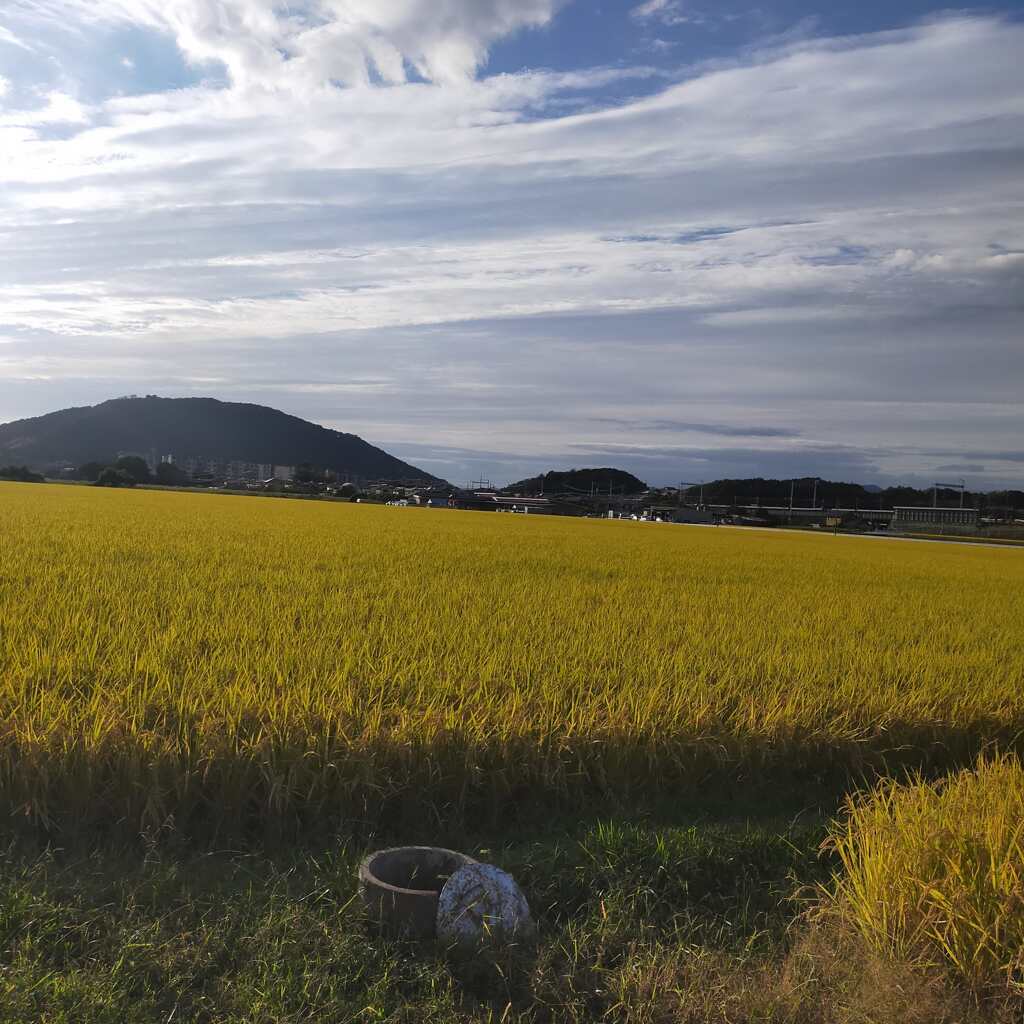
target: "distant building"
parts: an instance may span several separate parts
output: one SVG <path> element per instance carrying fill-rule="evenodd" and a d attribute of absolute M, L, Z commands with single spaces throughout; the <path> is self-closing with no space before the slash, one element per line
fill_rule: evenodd
<path fill-rule="evenodd" d="M 506 512 L 533 514 L 580 515 L 580 507 L 562 502 L 556 499 L 537 497 L 507 496 L 488 491 L 480 491 L 472 492 L 460 491 L 452 494 L 446 502 L 449 507 L 468 510 Z"/>
<path fill-rule="evenodd" d="M 271 477 L 260 482 L 263 489 L 267 491 L 276 492 L 284 491 L 288 486 L 291 481 L 278 477 Z"/>
<path fill-rule="evenodd" d="M 422 482 L 410 479 L 378 479 L 368 481 L 365 487 L 367 493 L 376 496 L 382 496 L 387 495 L 411 498 L 422 490 L 423 486 Z"/>
<path fill-rule="evenodd" d="M 189 476 L 194 479 L 223 477 L 223 464 L 218 460 L 197 456 L 185 456 L 177 465 Z"/>
<path fill-rule="evenodd" d="M 806 525 L 823 524 L 828 514 L 823 507 L 805 507 L 771 506 L 756 504 L 739 504 L 735 505 L 709 504 L 703 507 L 718 518 L 737 517 L 743 520 L 779 524 Z"/>
<path fill-rule="evenodd" d="M 275 469 L 290 469 L 290 467 L 276 467 L 271 464 L 250 462 L 238 460 L 233 460 L 225 465 L 224 475 L 230 480 L 250 483 L 254 483 L 275 475 L 282 476 L 284 474 L 275 474 Z"/>
<path fill-rule="evenodd" d="M 680 507 L 666 506 L 668 507 L 652 508 L 652 513 L 656 514 L 668 521 L 680 524 L 708 524 L 714 522 L 714 516 L 710 511 L 686 506 Z"/>
<path fill-rule="evenodd" d="M 286 482 L 292 481 L 295 467 L 291 466 L 240 460 L 227 460 L 191 455 L 179 459 L 170 454 L 162 457 L 162 461 L 176 465 L 190 477 L 194 479 L 208 479 L 229 481 L 233 483 L 255 484 L 274 478 Z"/>
<path fill-rule="evenodd" d="M 876 525 L 889 525 L 893 520 L 894 514 L 892 509 L 840 508 L 836 507 L 831 510 L 833 516 L 839 516 L 844 519 L 851 518 L 857 518 L 865 522 Z"/>
<path fill-rule="evenodd" d="M 953 528 L 958 531 L 975 531 L 978 527 L 978 510 L 969 508 L 897 506 L 893 510 L 892 529 L 900 531 L 917 531 L 926 532 Z"/>

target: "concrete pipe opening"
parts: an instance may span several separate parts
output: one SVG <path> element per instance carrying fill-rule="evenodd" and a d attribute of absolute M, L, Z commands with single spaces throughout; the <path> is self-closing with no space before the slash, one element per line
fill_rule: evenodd
<path fill-rule="evenodd" d="M 362 897 L 371 924 L 385 935 L 413 938 L 431 938 L 435 936 L 439 894 L 449 877 L 464 865 L 477 863 L 474 859 L 456 851 L 431 846 L 409 846 L 381 850 L 365 858 L 358 871 Z"/>

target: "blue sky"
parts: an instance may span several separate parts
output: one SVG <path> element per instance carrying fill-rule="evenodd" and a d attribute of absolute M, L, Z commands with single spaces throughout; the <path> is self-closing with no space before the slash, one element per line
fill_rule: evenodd
<path fill-rule="evenodd" d="M 361 435 L 457 483 L 482 474 L 502 482 L 552 467 L 616 464 L 654 482 L 752 475 L 816 475 L 873 482 L 964 476 L 972 486 L 1024 485 L 1024 22 L 1022 5 L 725 3 L 494 0 L 8 0 L 0 11 L 0 421 L 134 392 L 258 401 Z"/>

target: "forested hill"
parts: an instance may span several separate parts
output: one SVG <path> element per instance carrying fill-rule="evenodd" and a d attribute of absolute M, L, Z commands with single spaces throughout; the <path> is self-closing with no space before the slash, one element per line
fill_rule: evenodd
<path fill-rule="evenodd" d="M 823 507 L 890 509 L 896 506 L 931 505 L 936 496 L 931 488 L 919 489 L 902 486 L 883 488 L 852 483 L 809 478 L 786 480 L 758 478 L 716 480 L 688 488 L 686 495 L 688 500 L 697 501 L 702 494 L 706 504 L 785 506 L 789 504 L 792 489 L 794 507 L 812 507 L 812 501 Z M 1017 491 L 1002 491 L 986 493 L 967 491 L 963 502 L 970 507 L 1024 507 L 1024 493 Z M 960 502 L 960 490 L 938 488 L 939 505 L 953 505 Z"/>
<path fill-rule="evenodd" d="M 266 406 L 221 401 L 211 398 L 132 397 L 109 400 L 95 406 L 74 408 L 0 425 L 0 464 L 10 462 L 40 467 L 64 462 L 75 466 L 92 460 L 111 460 L 119 451 L 166 454 L 291 465 L 306 464 L 369 478 L 436 480 L 430 474 L 391 455 L 354 434 L 332 430 Z"/>
<path fill-rule="evenodd" d="M 590 468 L 548 472 L 538 476 L 513 483 L 503 489 L 504 493 L 524 496 L 559 493 L 635 494 L 647 490 L 647 484 L 628 472 L 612 468 Z"/>

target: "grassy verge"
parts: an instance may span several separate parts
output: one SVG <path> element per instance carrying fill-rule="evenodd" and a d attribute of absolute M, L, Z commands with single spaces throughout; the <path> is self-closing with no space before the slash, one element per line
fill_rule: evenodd
<path fill-rule="evenodd" d="M 1009 1006 L 971 1004 L 937 980 L 872 957 L 844 931 L 805 919 L 805 894 L 826 878 L 835 861 L 819 854 L 823 826 L 779 821 L 662 824 L 621 820 L 578 824 L 560 832 L 458 839 L 462 846 L 513 871 L 528 892 L 540 927 L 535 945 L 459 957 L 433 944 L 383 941 L 368 934 L 355 896 L 355 868 L 362 850 L 354 845 L 276 856 L 222 852 L 136 855 L 32 851 L 23 845 L 7 850 L 0 871 L 0 1019 L 11 1022 L 275 1022 L 587 1022 L 600 1020 L 635 1024 L 791 1021 L 811 1024 L 878 1020 L 970 1023 L 1011 1019 Z"/>

